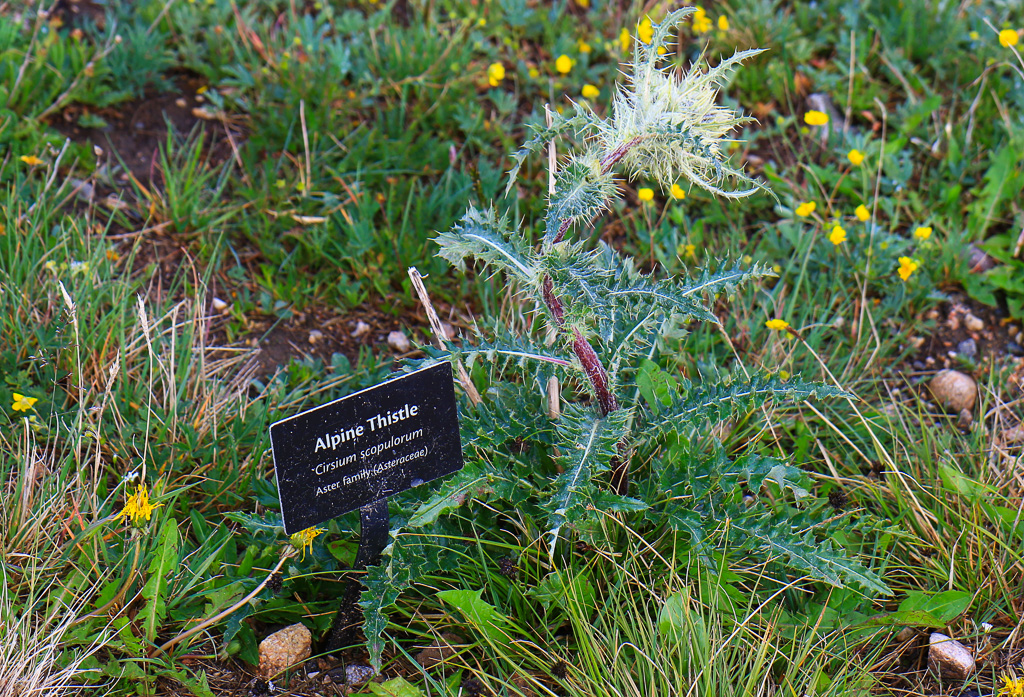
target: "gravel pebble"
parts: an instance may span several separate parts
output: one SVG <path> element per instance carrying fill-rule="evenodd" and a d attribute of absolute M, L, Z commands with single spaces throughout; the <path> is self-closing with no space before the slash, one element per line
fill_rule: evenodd
<path fill-rule="evenodd" d="M 986 327 L 984 321 L 971 313 L 967 313 L 964 318 L 964 325 L 969 331 L 976 332 L 980 331 Z"/>
<path fill-rule="evenodd" d="M 929 387 L 936 402 L 946 409 L 954 413 L 959 413 L 973 408 L 977 397 L 977 385 L 973 378 L 963 373 L 953 370 L 942 370 L 932 378 Z"/>
<path fill-rule="evenodd" d="M 360 338 L 366 334 L 370 331 L 370 327 L 365 321 L 360 320 L 356 322 L 356 325 L 352 333 L 353 338 Z"/>
<path fill-rule="evenodd" d="M 311 633 L 302 623 L 295 623 L 268 636 L 259 644 L 259 664 L 258 669 L 261 676 L 268 679 L 291 666 L 304 660 L 310 656 L 311 650 Z"/>
<path fill-rule="evenodd" d="M 973 338 L 969 338 L 958 343 L 957 348 L 957 353 L 963 357 L 968 359 L 973 358 L 977 355 L 978 351 L 976 342 Z"/>
<path fill-rule="evenodd" d="M 315 344 L 324 339 L 324 334 L 319 330 L 310 330 L 308 340 L 310 344 Z"/>
<path fill-rule="evenodd" d="M 974 671 L 975 662 L 971 651 L 961 643 L 943 634 L 936 632 L 930 635 L 928 658 L 928 664 L 930 669 L 937 674 L 955 679 L 964 680 Z"/>
<path fill-rule="evenodd" d="M 394 350 L 400 353 L 404 353 L 409 351 L 411 346 L 409 339 L 402 331 L 393 331 L 388 334 L 387 341 L 388 345 Z"/>

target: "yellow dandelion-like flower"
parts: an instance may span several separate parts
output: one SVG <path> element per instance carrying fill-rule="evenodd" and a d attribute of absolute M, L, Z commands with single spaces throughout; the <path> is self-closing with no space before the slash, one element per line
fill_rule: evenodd
<path fill-rule="evenodd" d="M 637 36 L 643 44 L 649 44 L 653 37 L 653 28 L 651 20 L 645 17 L 639 24 L 637 30 Z"/>
<path fill-rule="evenodd" d="M 530 78 L 534 79 L 538 78 L 540 74 L 538 69 L 535 67 L 530 67 L 528 70 L 528 74 Z"/>
<path fill-rule="evenodd" d="M 564 74 L 568 74 L 572 69 L 574 63 L 573 59 L 563 53 L 562 55 L 557 58 L 555 62 L 555 67 L 558 72 Z"/>
<path fill-rule="evenodd" d="M 30 166 L 38 166 L 44 164 L 43 160 L 33 155 L 26 155 L 19 158 L 22 162 Z"/>
<path fill-rule="evenodd" d="M 619 38 L 620 45 L 623 52 L 628 51 L 631 45 L 631 37 L 627 29 L 623 28 L 620 33 Z"/>
<path fill-rule="evenodd" d="M 149 521 L 154 509 L 164 504 L 158 504 L 154 505 L 150 503 L 148 491 L 145 485 L 141 483 L 137 485 L 136 493 L 129 496 L 122 510 L 114 519 L 128 518 L 132 524 L 137 526 L 141 525 L 143 521 Z"/>
<path fill-rule="evenodd" d="M 829 118 L 827 114 L 823 112 L 814 110 L 810 110 L 804 114 L 804 122 L 810 126 L 823 126 L 828 124 Z"/>
<path fill-rule="evenodd" d="M 653 200 L 654 196 L 654 192 L 651 188 L 643 187 L 637 191 L 638 198 L 643 202 L 649 202 Z"/>
<path fill-rule="evenodd" d="M 845 242 L 847 238 L 846 231 L 840 226 L 834 226 L 829 236 L 829 240 L 836 246 L 838 246 Z"/>
<path fill-rule="evenodd" d="M 724 31 L 729 31 L 729 23 L 728 18 L 724 15 L 718 17 L 717 23 L 719 30 Z"/>
<path fill-rule="evenodd" d="M 848 160 L 852 165 L 857 166 L 861 165 L 865 158 L 863 153 L 856 149 L 851 149 L 847 155 Z"/>
<path fill-rule="evenodd" d="M 497 87 L 505 77 L 506 73 L 503 63 L 497 62 L 491 64 L 488 68 L 488 82 L 491 87 Z"/>
<path fill-rule="evenodd" d="M 580 39 L 577 44 L 577 48 L 580 53 L 588 54 L 591 53 L 592 49 L 591 45 L 584 40 Z"/>
<path fill-rule="evenodd" d="M 697 7 L 693 15 L 693 29 L 696 33 L 701 34 L 706 33 L 711 30 L 712 26 L 711 20 L 707 16 L 705 11 L 702 7 Z"/>
<path fill-rule="evenodd" d="M 795 210 L 796 215 L 802 217 L 809 217 L 816 209 L 816 202 L 811 201 L 799 204 Z"/>
<path fill-rule="evenodd" d="M 576 0 L 576 4 L 580 7 L 585 9 L 590 7 L 590 0 Z"/>
<path fill-rule="evenodd" d="M 597 98 L 600 94 L 600 90 L 595 86 L 591 84 L 585 84 L 582 88 L 581 93 L 584 98 L 589 99 L 593 99 Z"/>
<path fill-rule="evenodd" d="M 919 267 L 919 263 L 908 257 L 904 256 L 898 258 L 899 266 L 897 270 L 899 275 L 904 282 L 908 281 L 910 277 Z"/>
<path fill-rule="evenodd" d="M 977 41 L 980 37 L 979 33 L 973 30 L 969 32 L 969 38 L 972 40 Z"/>
<path fill-rule="evenodd" d="M 1012 29 L 1005 29 L 1000 31 L 998 36 L 1000 45 L 1004 47 L 1008 47 L 1015 46 L 1019 40 L 1019 36 L 1018 32 Z"/>
<path fill-rule="evenodd" d="M 933 228 L 929 226 L 921 226 L 916 228 L 913 234 L 915 238 L 924 241 L 928 240 L 932 234 Z"/>
<path fill-rule="evenodd" d="M 294 548 L 301 550 L 302 554 L 301 558 L 303 561 L 307 546 L 311 550 L 313 542 L 318 536 L 325 532 L 325 530 L 317 527 L 311 527 L 300 531 L 290 536 L 290 541 Z"/>
<path fill-rule="evenodd" d="M 778 331 L 782 331 L 787 330 L 790 326 L 788 322 L 782 319 L 771 319 L 765 322 L 765 326 L 769 329 Z"/>
<path fill-rule="evenodd" d="M 29 397 L 17 393 L 13 393 L 13 400 L 12 409 L 15 411 L 29 411 L 38 400 L 37 398 Z"/>
<path fill-rule="evenodd" d="M 999 697 L 1024 697 L 1024 679 L 1011 678 L 1009 675 L 1002 675 L 1003 684 L 996 695 Z"/>
<path fill-rule="evenodd" d="M 870 219 L 871 215 L 870 212 L 865 205 L 861 204 L 855 209 L 854 214 L 860 221 L 865 222 Z"/>
<path fill-rule="evenodd" d="M 684 252 L 686 256 L 691 257 L 696 257 L 696 246 L 693 244 L 685 244 L 684 247 Z"/>
<path fill-rule="evenodd" d="M 678 183 L 674 183 L 671 188 L 670 194 L 673 198 L 677 200 L 681 200 L 685 198 L 686 192 L 680 187 Z"/>

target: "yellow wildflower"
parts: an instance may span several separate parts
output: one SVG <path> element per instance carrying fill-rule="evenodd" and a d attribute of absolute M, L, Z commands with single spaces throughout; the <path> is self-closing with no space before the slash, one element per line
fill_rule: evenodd
<path fill-rule="evenodd" d="M 997 693 L 998 697 L 1024 697 L 1024 679 L 1011 678 L 1009 675 L 1002 675 L 1003 684 Z"/>
<path fill-rule="evenodd" d="M 129 518 L 132 524 L 137 526 L 141 524 L 143 520 L 149 521 L 155 508 L 162 506 L 162 504 L 158 504 L 154 505 L 150 503 L 147 489 L 144 484 L 139 483 L 135 493 L 129 496 L 122 511 L 115 518 L 115 520 L 125 517 Z"/>
<path fill-rule="evenodd" d="M 623 52 L 628 51 L 631 45 L 631 37 L 627 29 L 623 28 L 620 33 L 619 38 L 620 45 Z"/>
<path fill-rule="evenodd" d="M 44 164 L 43 160 L 33 155 L 28 155 L 26 156 L 21 156 L 19 159 L 24 163 L 30 166 L 38 166 Z"/>
<path fill-rule="evenodd" d="M 584 8 L 589 8 L 590 6 L 590 0 L 576 0 L 576 3 L 579 7 Z"/>
<path fill-rule="evenodd" d="M 899 258 L 899 263 L 898 274 L 904 282 L 908 281 L 913 272 L 919 268 L 919 263 L 908 257 L 904 256 Z"/>
<path fill-rule="evenodd" d="M 700 7 L 697 7 L 693 15 L 693 29 L 696 33 L 701 34 L 706 33 L 711 30 L 712 26 L 710 18 L 708 18 L 704 9 Z"/>
<path fill-rule="evenodd" d="M 684 247 L 684 251 L 687 257 L 696 257 L 696 246 L 693 244 L 686 244 Z"/>
<path fill-rule="evenodd" d="M 1015 46 L 1019 40 L 1019 33 L 1012 29 L 1005 29 L 999 32 L 999 42 L 1001 46 L 1006 47 Z"/>
<path fill-rule="evenodd" d="M 535 79 L 539 77 L 539 70 L 535 67 L 530 67 L 528 70 L 528 74 L 530 78 Z"/>
<path fill-rule="evenodd" d="M 295 548 L 301 550 L 302 554 L 302 559 L 304 560 L 305 553 L 307 546 L 311 550 L 314 539 L 326 531 L 316 527 L 311 527 L 300 531 L 290 536 L 290 542 Z"/>
<path fill-rule="evenodd" d="M 855 209 L 854 214 L 860 221 L 865 222 L 870 219 L 871 215 L 869 210 L 867 209 L 865 205 L 861 204 Z"/>
<path fill-rule="evenodd" d="M 592 49 L 591 45 L 584 40 L 580 39 L 577 44 L 577 48 L 580 53 L 588 54 L 591 53 Z"/>
<path fill-rule="evenodd" d="M 861 165 L 865 157 L 863 153 L 856 149 L 851 149 L 847 155 L 848 159 L 852 165 L 857 166 Z"/>
<path fill-rule="evenodd" d="M 488 68 L 488 81 L 491 87 L 497 87 L 505 77 L 506 73 L 503 64 L 499 62 L 491 64 Z"/>
<path fill-rule="evenodd" d="M 782 331 L 787 330 L 790 326 L 788 322 L 782 319 L 771 319 L 765 322 L 765 326 L 772 330 Z"/>
<path fill-rule="evenodd" d="M 829 236 L 829 240 L 837 247 L 847 240 L 846 231 L 842 227 L 837 225 L 832 230 Z"/>
<path fill-rule="evenodd" d="M 597 98 L 600 94 L 600 90 L 595 86 L 591 84 L 585 84 L 582 88 L 581 93 L 584 98 L 589 99 L 593 99 Z"/>
<path fill-rule="evenodd" d="M 816 209 L 816 202 L 812 201 L 810 202 L 804 202 L 798 205 L 795 211 L 796 215 L 803 217 L 809 217 Z"/>
<path fill-rule="evenodd" d="M 975 41 L 979 39 L 980 37 L 979 33 L 976 31 L 972 31 L 968 33 L 970 39 Z"/>
<path fill-rule="evenodd" d="M 37 398 L 27 397 L 18 393 L 13 393 L 13 400 L 12 409 L 15 411 L 27 411 L 33 408 L 33 406 L 38 400 Z"/>
<path fill-rule="evenodd" d="M 729 23 L 728 18 L 724 15 L 718 17 L 717 21 L 717 25 L 720 31 L 729 31 Z"/>
<path fill-rule="evenodd" d="M 644 202 L 648 202 L 652 201 L 654 197 L 654 193 L 651 188 L 643 187 L 638 190 L 637 194 L 639 199 Z"/>
<path fill-rule="evenodd" d="M 637 30 L 637 36 L 642 43 L 646 44 L 650 43 L 653 37 L 653 26 L 650 19 L 645 17 L 639 24 Z"/>
<path fill-rule="evenodd" d="M 807 125 L 814 126 L 823 126 L 828 124 L 829 118 L 827 114 L 823 112 L 814 110 L 808 110 L 804 116 L 804 121 Z"/>
<path fill-rule="evenodd" d="M 922 226 L 916 228 L 913 234 L 917 239 L 924 241 L 928 240 L 932 234 L 933 228 L 929 226 Z"/>
<path fill-rule="evenodd" d="M 557 71 L 563 74 L 568 74 L 572 69 L 574 62 L 569 56 L 563 54 L 556 59 L 555 63 L 555 67 Z"/>
<path fill-rule="evenodd" d="M 677 200 L 681 200 L 685 198 L 686 192 L 680 187 L 678 183 L 674 183 L 671 188 L 670 193 L 673 198 Z"/>

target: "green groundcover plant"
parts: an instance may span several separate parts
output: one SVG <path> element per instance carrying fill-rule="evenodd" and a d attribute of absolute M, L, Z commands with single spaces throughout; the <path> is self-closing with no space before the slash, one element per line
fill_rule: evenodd
<path fill-rule="evenodd" d="M 437 353 L 427 360 L 460 360 L 484 390 L 462 409 L 463 446 L 468 464 L 426 501 L 405 510 L 382 564 L 370 569 L 364 581 L 365 633 L 375 662 L 383 649 L 384 612 L 415 579 L 455 564 L 454 544 L 468 534 L 448 512 L 473 500 L 487 503 L 476 515 L 478 529 L 502 525 L 502 515 L 513 511 L 521 519 L 540 522 L 552 561 L 567 553 L 566 539 L 574 533 L 589 544 L 600 545 L 602 515 L 627 514 L 640 532 L 676 531 L 683 557 L 714 571 L 725 558 L 743 554 L 836 586 L 852 585 L 869 592 L 889 593 L 879 576 L 832 542 L 838 533 L 871 524 L 812 497 L 806 473 L 784 460 L 753 453 L 730 457 L 712 434 L 714 424 L 777 400 L 846 396 L 839 389 L 767 375 L 705 377 L 699 384 L 676 378 L 658 366 L 689 321 L 718 322 L 707 305 L 711 299 L 771 273 L 766 267 L 717 264 L 683 280 L 657 280 L 602 242 L 593 247 L 571 235 L 621 196 L 617 175 L 656 181 L 664 190 L 686 182 L 728 198 L 742 198 L 766 187 L 730 166 L 722 152 L 728 132 L 748 120 L 716 102 L 717 93 L 735 66 L 758 51 L 741 51 L 712 68 L 698 60 L 681 78 L 662 64 L 668 54 L 663 50 L 674 29 L 694 8 L 684 8 L 671 13 L 654 31 L 650 43 L 636 42 L 629 81 L 617 91 L 608 119 L 582 105 L 537 130 L 516 154 L 508 185 L 511 191 L 525 158 L 571 131 L 583 145 L 564 158 L 554 179 L 539 246 L 531 248 L 523 231 L 495 208 L 470 208 L 460 222 L 437 238 L 443 257 L 463 269 L 469 260 L 505 277 L 536 308 L 513 330 L 496 321 L 469 346 L 446 345 L 451 355 Z"/>

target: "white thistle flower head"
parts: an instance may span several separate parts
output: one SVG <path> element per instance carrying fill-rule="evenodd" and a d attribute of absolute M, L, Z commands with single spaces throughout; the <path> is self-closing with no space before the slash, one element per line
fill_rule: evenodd
<path fill-rule="evenodd" d="M 611 118 L 597 125 L 599 147 L 607 153 L 628 144 L 628 150 L 621 158 L 622 167 L 629 177 L 656 181 L 667 191 L 682 177 L 702 188 L 719 195 L 734 198 L 747 196 L 759 189 L 768 190 L 766 186 L 729 165 L 723 149 L 727 134 L 735 127 L 754 120 L 716 103 L 717 94 L 739 62 L 763 52 L 759 49 L 738 52 L 713 68 L 705 69 L 703 55 L 681 79 L 657 64 L 669 53 L 659 56 L 658 49 L 664 45 L 677 24 L 694 11 L 691 6 L 673 12 L 656 26 L 650 43 L 634 42 L 633 70 L 628 85 L 620 86 L 614 99 Z M 729 178 L 750 188 L 723 189 L 721 184 Z"/>

